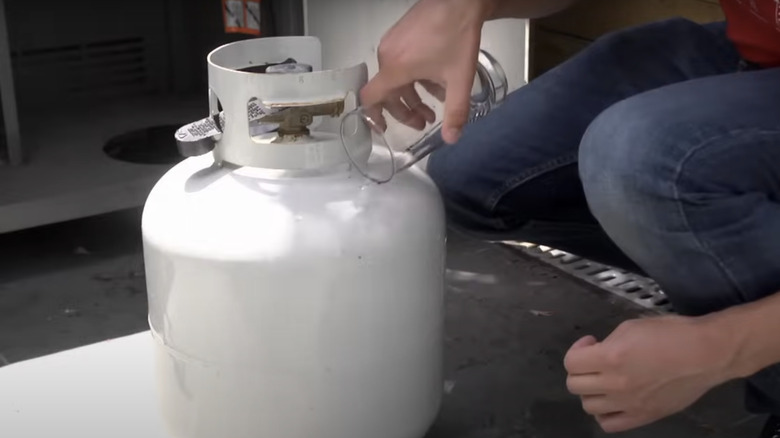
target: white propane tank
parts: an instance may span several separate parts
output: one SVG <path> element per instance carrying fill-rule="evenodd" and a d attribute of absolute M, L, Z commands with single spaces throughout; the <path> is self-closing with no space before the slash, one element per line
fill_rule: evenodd
<path fill-rule="evenodd" d="M 353 126 L 354 135 L 346 147 L 337 132 L 326 132 L 323 121 L 344 116 L 367 78 L 366 65 L 322 72 L 320 41 L 312 37 L 285 37 L 247 40 L 222 46 L 208 55 L 211 117 L 177 132 L 182 152 L 191 156 L 172 168 L 152 189 L 145 206 L 142 225 L 151 332 L 155 340 L 160 409 L 173 438 L 422 438 L 437 416 L 442 391 L 443 301 L 446 238 L 443 206 L 437 188 L 420 169 L 401 172 L 386 184 L 374 184 L 355 169 L 348 156 L 365 166 L 388 166 L 388 157 L 378 153 L 365 126 Z M 255 72 L 290 61 L 290 73 Z M 299 65 L 309 65 L 314 70 L 301 72 Z"/>

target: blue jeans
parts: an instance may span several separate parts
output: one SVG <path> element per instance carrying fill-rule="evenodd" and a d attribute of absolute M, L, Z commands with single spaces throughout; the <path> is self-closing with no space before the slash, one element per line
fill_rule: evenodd
<path fill-rule="evenodd" d="M 484 239 L 516 239 L 551 246 L 599 261 L 644 273 L 658 281 L 680 314 L 702 315 L 780 292 L 780 69 L 746 70 L 720 23 L 703 26 L 680 18 L 637 27 L 604 36 L 576 56 L 511 94 L 504 105 L 486 118 L 466 128 L 460 143 L 433 154 L 427 168 L 444 196 L 452 224 Z M 780 414 L 780 367 L 771 367 L 748 380 L 748 409 L 754 412 Z"/>

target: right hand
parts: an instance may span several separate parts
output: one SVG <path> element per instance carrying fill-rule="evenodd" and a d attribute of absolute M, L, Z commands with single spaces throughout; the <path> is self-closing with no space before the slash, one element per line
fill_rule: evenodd
<path fill-rule="evenodd" d="M 435 122 L 435 115 L 432 109 L 423 103 L 414 86 L 417 81 L 435 97 L 444 102 L 443 138 L 448 144 L 457 141 L 464 126 L 468 120 L 471 92 L 476 71 L 481 39 L 482 26 L 492 11 L 494 0 L 420 0 L 383 37 L 378 48 L 379 72 L 361 91 L 361 104 L 382 129 L 387 127 L 381 115 L 382 108 L 386 109 L 393 118 L 406 125 L 419 130 L 424 129 L 425 124 Z"/>

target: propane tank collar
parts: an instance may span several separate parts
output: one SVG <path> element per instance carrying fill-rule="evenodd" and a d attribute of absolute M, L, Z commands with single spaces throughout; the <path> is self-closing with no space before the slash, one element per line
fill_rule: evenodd
<path fill-rule="evenodd" d="M 218 130 L 190 129 L 185 132 L 213 132 L 214 159 L 242 166 L 287 170 L 305 170 L 326 169 L 350 162 L 338 138 L 337 122 L 343 118 L 347 107 L 355 105 L 360 90 L 368 80 L 367 66 L 363 64 L 336 70 L 322 70 L 321 47 L 319 40 L 313 37 L 282 37 L 245 40 L 225 45 L 211 52 L 208 58 L 211 116 L 224 114 L 224 121 Z M 351 139 L 352 153 L 360 161 L 367 161 L 371 151 L 371 135 L 367 127 L 360 127 Z M 332 139 L 321 141 L 314 131 L 332 134 Z M 199 153 L 205 149 L 202 143 L 197 143 Z M 266 141 L 271 135 L 276 141 Z"/>

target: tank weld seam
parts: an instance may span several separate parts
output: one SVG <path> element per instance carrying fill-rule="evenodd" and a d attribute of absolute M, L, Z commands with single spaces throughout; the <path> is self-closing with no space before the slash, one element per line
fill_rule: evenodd
<path fill-rule="evenodd" d="M 207 367 L 214 366 L 214 364 L 201 359 L 182 352 L 174 348 L 167 343 L 160 334 L 158 334 L 153 328 L 150 332 L 152 336 L 158 343 L 161 346 L 170 354 L 178 360 L 191 363 L 193 362 L 201 364 Z"/>

